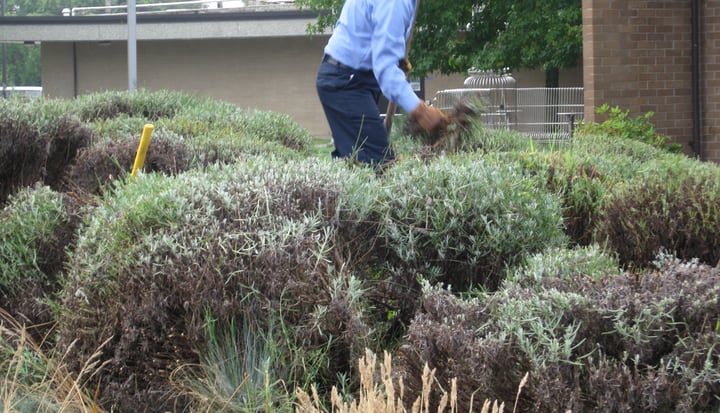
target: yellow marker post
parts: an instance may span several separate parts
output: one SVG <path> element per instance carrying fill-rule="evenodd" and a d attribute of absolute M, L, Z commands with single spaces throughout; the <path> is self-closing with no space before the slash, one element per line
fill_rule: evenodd
<path fill-rule="evenodd" d="M 138 170 L 142 170 L 146 157 L 147 151 L 149 146 L 152 133 L 154 126 L 151 124 L 145 124 L 143 130 L 131 173 L 131 177 L 136 177 Z"/>

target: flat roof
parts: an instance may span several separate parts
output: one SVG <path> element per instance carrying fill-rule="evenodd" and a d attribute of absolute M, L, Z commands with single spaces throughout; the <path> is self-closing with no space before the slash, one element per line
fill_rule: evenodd
<path fill-rule="evenodd" d="M 136 15 L 136 35 L 138 40 L 226 39 L 231 38 L 284 37 L 306 36 L 307 25 L 316 21 L 318 13 L 293 8 L 286 10 L 258 11 L 239 9 L 211 10 L 196 10 L 180 12 Z M 0 17 L 0 42 L 68 42 L 91 41 L 111 41 L 126 40 L 128 36 L 127 14 L 114 14 L 110 15 L 76 16 Z"/>

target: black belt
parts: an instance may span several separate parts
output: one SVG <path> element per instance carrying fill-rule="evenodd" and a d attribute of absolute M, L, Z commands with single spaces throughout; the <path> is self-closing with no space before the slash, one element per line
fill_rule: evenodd
<path fill-rule="evenodd" d="M 332 65 L 343 69 L 350 70 L 356 70 L 338 61 L 332 57 L 326 54 L 325 54 L 323 58 L 323 62 L 326 62 Z"/>

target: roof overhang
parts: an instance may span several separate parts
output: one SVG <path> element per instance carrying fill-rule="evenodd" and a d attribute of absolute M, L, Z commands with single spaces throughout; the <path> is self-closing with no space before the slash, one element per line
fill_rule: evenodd
<path fill-rule="evenodd" d="M 136 20 L 136 35 L 138 40 L 225 39 L 234 38 L 283 37 L 306 36 L 306 29 L 308 24 L 316 21 L 318 14 L 314 12 L 297 10 L 275 11 L 251 12 L 245 11 L 203 12 L 137 15 Z M 100 16 L 46 17 L 8 17 L 0 18 L 0 42 L 68 42 L 91 41 L 111 41 L 126 40 L 128 36 L 127 18 L 125 14 Z"/>

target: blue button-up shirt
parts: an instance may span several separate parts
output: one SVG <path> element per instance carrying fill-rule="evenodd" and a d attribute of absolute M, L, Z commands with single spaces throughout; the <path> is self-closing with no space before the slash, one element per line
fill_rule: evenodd
<path fill-rule="evenodd" d="M 399 60 L 405 57 L 406 42 L 409 38 L 415 13 L 416 0 L 346 0 L 330 39 L 325 48 L 325 53 L 345 64 L 358 70 L 372 70 L 384 95 L 407 112 L 410 112 L 421 102 L 406 79 L 405 73 L 398 67 Z"/>

